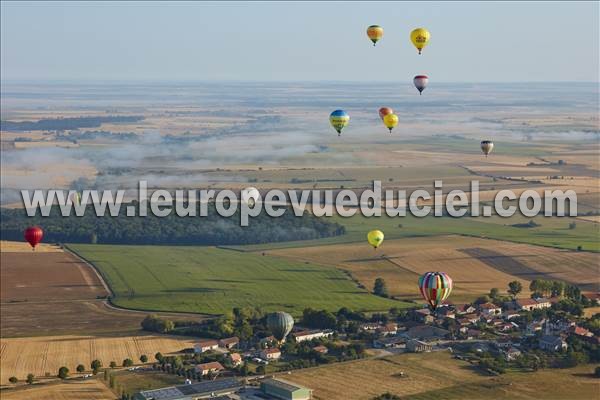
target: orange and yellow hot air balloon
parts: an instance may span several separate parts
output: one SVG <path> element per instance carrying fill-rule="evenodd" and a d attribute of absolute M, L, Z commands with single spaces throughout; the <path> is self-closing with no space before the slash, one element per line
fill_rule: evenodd
<path fill-rule="evenodd" d="M 369 39 L 373 42 L 373 46 L 375 46 L 378 41 L 383 37 L 383 28 L 382 28 L 378 25 L 372 25 L 368 27 L 367 31 L 367 35 Z"/>

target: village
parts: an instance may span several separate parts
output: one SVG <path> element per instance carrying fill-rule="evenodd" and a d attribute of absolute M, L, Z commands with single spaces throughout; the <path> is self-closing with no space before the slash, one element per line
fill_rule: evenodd
<path fill-rule="evenodd" d="M 252 325 L 253 335 L 245 330 L 246 337 L 235 336 L 198 340 L 193 349 L 188 349 L 181 354 L 167 357 L 157 354 L 152 369 L 179 375 L 185 380 L 185 385 L 139 392 L 132 398 L 138 400 L 172 400 L 192 398 L 249 399 L 312 399 L 312 389 L 293 383 L 293 370 L 362 358 L 385 357 L 394 354 L 442 351 L 451 353 L 453 357 L 470 363 L 490 375 L 503 374 L 507 369 L 527 371 L 535 371 L 542 368 L 562 368 L 599 360 L 600 328 L 598 313 L 590 318 L 583 317 L 583 309 L 600 305 L 600 293 L 570 293 L 566 291 L 564 296 L 513 298 L 483 296 L 473 303 L 458 304 L 444 303 L 433 311 L 427 307 L 404 310 L 392 309 L 387 313 L 367 315 L 342 308 L 336 313 L 306 309 L 303 317 L 284 340 L 279 340 L 261 328 L 256 314 L 245 320 L 238 310 L 235 325 L 247 327 Z"/>

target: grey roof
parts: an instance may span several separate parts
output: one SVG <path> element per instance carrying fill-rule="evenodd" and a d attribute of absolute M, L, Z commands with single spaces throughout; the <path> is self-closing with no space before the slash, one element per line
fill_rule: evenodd
<path fill-rule="evenodd" d="M 297 390 L 306 389 L 305 387 L 280 379 L 269 378 L 264 380 L 260 382 L 263 384 L 274 386 L 288 391 L 293 392 Z"/>
<path fill-rule="evenodd" d="M 181 385 L 174 387 L 169 387 L 152 390 L 142 391 L 137 398 L 158 400 L 174 400 L 188 398 L 185 396 L 207 394 L 224 392 L 229 390 L 233 391 L 244 386 L 240 380 L 233 378 L 229 378 L 212 381 L 204 382 L 188 385 Z"/>

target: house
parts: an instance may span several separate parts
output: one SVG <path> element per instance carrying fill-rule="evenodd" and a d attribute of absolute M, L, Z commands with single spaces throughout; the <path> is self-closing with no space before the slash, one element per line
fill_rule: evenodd
<path fill-rule="evenodd" d="M 216 373 L 221 371 L 225 369 L 224 368 L 219 362 L 213 361 L 215 362 L 211 362 L 200 364 L 195 365 L 195 369 L 197 373 L 202 375 L 203 376 L 207 375 L 210 373 Z"/>
<path fill-rule="evenodd" d="M 402 334 L 402 336 L 408 339 L 429 340 L 429 341 L 443 339 L 449 336 L 450 332 L 447 330 L 428 325 L 419 325 L 411 328 Z"/>
<path fill-rule="evenodd" d="M 575 322 L 567 319 L 558 319 L 560 320 L 550 321 L 547 323 L 548 327 L 551 331 L 559 333 L 565 332 L 570 330 L 574 328 L 575 326 Z"/>
<path fill-rule="evenodd" d="M 474 324 L 480 321 L 481 317 L 477 313 L 474 313 L 470 314 L 465 314 L 463 317 L 463 318 L 468 320 L 471 324 Z"/>
<path fill-rule="evenodd" d="M 517 324 L 513 322 L 506 322 L 496 326 L 496 329 L 501 332 L 505 332 L 518 328 L 518 324 Z"/>
<path fill-rule="evenodd" d="M 239 342 L 239 338 L 237 337 L 229 337 L 231 338 L 226 338 L 219 340 L 219 345 L 220 347 L 230 349 L 238 346 Z"/>
<path fill-rule="evenodd" d="M 389 323 L 379 327 L 378 332 L 384 336 L 392 335 L 396 335 L 398 331 L 398 324 L 396 323 Z"/>
<path fill-rule="evenodd" d="M 600 292 L 582 292 L 582 296 L 587 299 L 589 300 L 592 305 L 600 305 Z"/>
<path fill-rule="evenodd" d="M 368 332 L 373 332 L 377 331 L 380 327 L 381 325 L 377 323 L 364 323 L 359 326 L 359 330 L 361 331 Z"/>
<path fill-rule="evenodd" d="M 278 360 L 281 356 L 281 351 L 277 348 L 267 348 L 269 349 L 265 349 L 260 352 L 260 356 L 265 360 Z"/>
<path fill-rule="evenodd" d="M 239 365 L 243 363 L 242 358 L 240 354 L 238 353 L 231 353 L 230 352 L 229 357 L 234 367 Z"/>
<path fill-rule="evenodd" d="M 594 336 L 594 334 L 587 329 L 576 325 L 571 328 L 570 332 L 577 336 L 581 337 L 582 338 L 586 338 Z"/>
<path fill-rule="evenodd" d="M 386 337 L 377 339 L 373 341 L 373 347 L 378 348 L 401 348 L 405 347 L 406 342 L 406 338 L 395 336 L 390 337 Z"/>
<path fill-rule="evenodd" d="M 467 334 L 467 339 L 470 340 L 478 338 L 481 334 L 481 331 L 476 329 L 468 329 Z"/>
<path fill-rule="evenodd" d="M 519 317 L 520 315 L 518 311 L 514 309 L 508 309 L 510 310 L 506 310 L 502 315 L 502 317 L 506 320 L 511 320 L 511 319 Z"/>
<path fill-rule="evenodd" d="M 265 347 L 271 344 L 272 343 L 277 342 L 277 340 L 274 336 L 270 335 L 272 336 L 265 337 L 259 340 L 260 347 Z"/>
<path fill-rule="evenodd" d="M 551 307 L 551 303 L 546 299 L 530 299 L 524 298 L 515 300 L 514 305 L 517 310 L 526 311 L 531 311 L 535 309 L 540 309 L 547 308 Z"/>
<path fill-rule="evenodd" d="M 197 353 L 203 353 L 211 350 L 215 350 L 219 347 L 219 343 L 215 340 L 199 340 L 194 346 L 194 352 Z"/>
<path fill-rule="evenodd" d="M 554 352 L 568 349 L 567 348 L 567 344 L 562 337 L 558 336 L 550 335 L 543 335 L 539 340 L 538 344 L 540 349 L 548 351 L 552 351 Z"/>
<path fill-rule="evenodd" d="M 543 320 L 541 320 L 533 321 L 526 326 L 525 333 L 527 335 L 535 335 L 536 332 L 540 332 L 544 328 L 546 321 L 544 318 Z"/>
<path fill-rule="evenodd" d="M 520 355 L 521 357 L 521 351 L 515 348 L 511 347 L 512 348 L 509 348 L 505 351 L 503 351 L 503 354 L 506 361 L 513 361 L 519 357 Z"/>
<path fill-rule="evenodd" d="M 435 312 L 436 316 L 440 317 L 441 318 L 450 318 L 454 319 L 456 315 L 455 311 L 452 308 L 448 307 L 440 307 L 442 308 L 437 308 Z"/>
<path fill-rule="evenodd" d="M 488 302 L 479 305 L 479 309 L 484 317 L 492 317 L 501 315 L 502 311 L 501 307 L 499 307 L 494 304 L 490 302 Z"/>
<path fill-rule="evenodd" d="M 476 311 L 476 308 L 470 304 L 457 304 L 454 306 L 456 314 L 461 315 L 466 314 L 470 314 Z"/>
<path fill-rule="evenodd" d="M 333 335 L 333 331 L 329 330 L 324 331 L 318 330 L 305 330 L 291 333 L 297 343 L 301 342 L 314 339 L 326 337 Z"/>
<path fill-rule="evenodd" d="M 321 354 L 327 354 L 328 352 L 328 348 L 326 346 L 321 345 L 313 347 L 313 350 Z"/>
<path fill-rule="evenodd" d="M 434 318 L 431 314 L 430 310 L 428 309 L 421 309 L 413 311 L 413 314 L 416 320 L 427 324 L 434 322 Z"/>
<path fill-rule="evenodd" d="M 432 351 L 432 345 L 428 343 L 420 341 L 415 339 L 410 339 L 406 344 L 406 349 L 411 352 L 417 353 L 422 352 L 428 352 Z"/>

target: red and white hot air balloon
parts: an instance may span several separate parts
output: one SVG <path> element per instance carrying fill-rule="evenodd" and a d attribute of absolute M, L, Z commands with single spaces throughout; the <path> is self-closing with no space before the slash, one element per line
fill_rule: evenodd
<path fill-rule="evenodd" d="M 414 77 L 413 81 L 414 85 L 418 90 L 421 96 L 423 90 L 427 87 L 429 77 L 425 75 L 418 75 Z"/>

